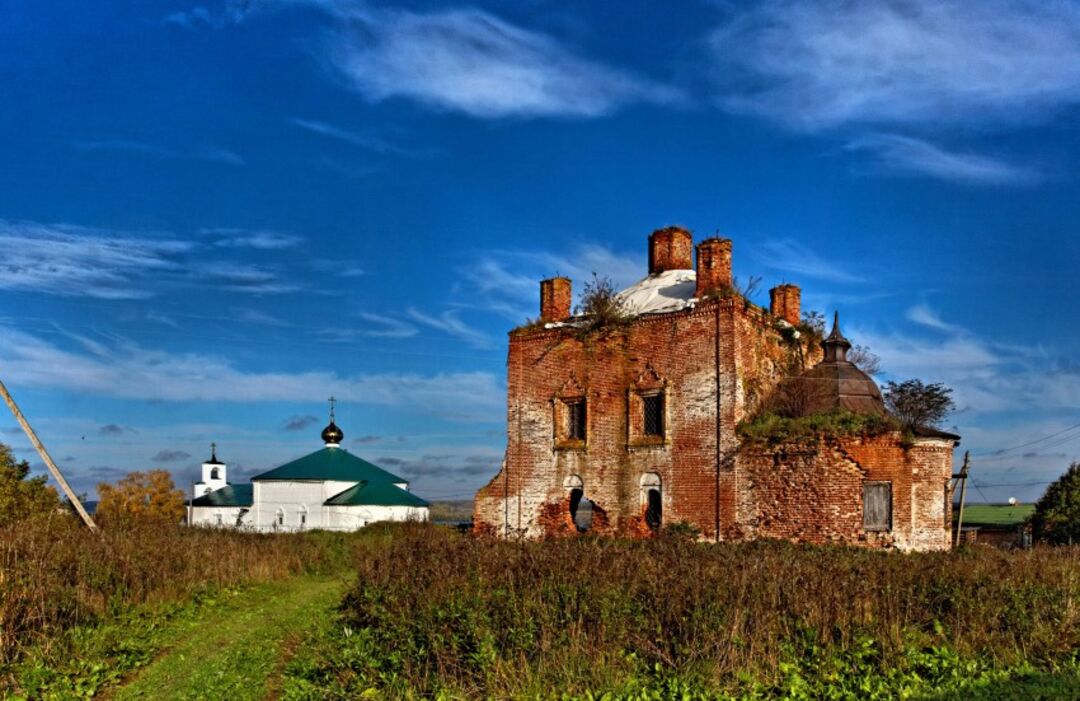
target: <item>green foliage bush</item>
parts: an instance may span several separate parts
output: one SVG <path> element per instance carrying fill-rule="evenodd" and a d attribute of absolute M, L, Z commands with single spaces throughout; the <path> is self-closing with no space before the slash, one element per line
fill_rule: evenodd
<path fill-rule="evenodd" d="M 1080 548 L 1005 553 L 988 549 L 909 555 L 866 550 L 801 546 L 780 542 L 700 544 L 676 536 L 631 542 L 587 537 L 540 542 L 512 542 L 470 538 L 431 527 L 406 525 L 387 528 L 385 541 L 366 540 L 358 559 L 359 581 L 345 599 L 339 621 L 307 644 L 289 669 L 286 698 L 842 698 L 847 699 L 911 697 L 915 692 L 986 684 L 1040 669 L 1076 674 L 1080 627 Z"/>
<path fill-rule="evenodd" d="M 1032 520 L 1033 531 L 1036 538 L 1042 541 L 1059 544 L 1080 544 L 1080 463 L 1073 462 L 1063 476 L 1047 487 L 1046 491 L 1036 504 Z"/>
<path fill-rule="evenodd" d="M 770 445 L 791 442 L 811 442 L 823 438 L 833 438 L 849 436 L 876 436 L 887 432 L 901 430 L 901 425 L 891 417 L 868 414 L 859 414 L 844 410 L 790 418 L 771 412 L 764 412 L 737 426 L 738 435 L 747 442 Z"/>
<path fill-rule="evenodd" d="M 60 504 L 56 491 L 46 484 L 47 477 L 29 477 L 30 467 L 27 461 L 16 462 L 9 446 L 0 443 L 0 527 L 18 520 L 23 520 L 48 515 L 57 510 Z"/>

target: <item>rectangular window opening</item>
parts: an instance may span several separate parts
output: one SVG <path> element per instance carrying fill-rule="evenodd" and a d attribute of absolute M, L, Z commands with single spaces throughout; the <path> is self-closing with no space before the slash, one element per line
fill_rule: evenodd
<path fill-rule="evenodd" d="M 643 418 L 643 433 L 647 436 L 660 437 L 664 436 L 664 397 L 662 393 L 642 396 Z"/>
<path fill-rule="evenodd" d="M 892 510 L 891 497 L 891 482 L 866 482 L 863 487 L 864 528 L 869 531 L 891 531 L 891 514 Z"/>
<path fill-rule="evenodd" d="M 567 424 L 566 437 L 571 440 L 585 440 L 586 434 L 586 400 L 583 398 L 566 401 L 567 413 Z"/>

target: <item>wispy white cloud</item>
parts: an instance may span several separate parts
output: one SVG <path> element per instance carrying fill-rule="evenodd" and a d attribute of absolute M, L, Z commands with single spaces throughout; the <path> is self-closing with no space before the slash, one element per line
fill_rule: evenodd
<path fill-rule="evenodd" d="M 852 140 L 844 147 L 850 151 L 861 151 L 873 154 L 883 169 L 903 174 L 925 175 L 941 180 L 977 185 L 1035 184 L 1043 177 L 1037 170 L 981 154 L 949 151 L 923 140 L 894 134 L 872 134 Z"/>
<path fill-rule="evenodd" d="M 860 283 L 866 281 L 862 277 L 850 272 L 840 263 L 827 260 L 802 244 L 790 239 L 776 239 L 759 244 L 755 252 L 761 263 L 772 269 L 805 277 L 837 283 Z"/>
<path fill-rule="evenodd" d="M 136 282 L 146 276 L 181 271 L 182 255 L 192 250 L 193 244 L 175 239 L 138 237 L 67 225 L 46 225 L 30 222 L 9 222 L 0 220 L 0 249 L 5 253 L 0 259 L 0 289 L 41 291 L 61 296 L 85 296 L 103 299 L 137 299 L 151 296 L 151 292 Z"/>
<path fill-rule="evenodd" d="M 118 300 L 150 298 L 169 285 L 185 287 L 210 283 L 219 288 L 254 294 L 284 293 L 300 289 L 295 285 L 284 281 L 276 268 L 233 260 L 220 260 L 204 257 L 196 264 L 192 262 L 192 255 L 212 250 L 199 242 L 162 234 L 135 234 L 68 225 L 0 221 L 0 249 L 6 251 L 0 259 L 0 289 L 41 292 L 53 295 Z M 237 234 L 233 231 L 224 246 L 272 249 L 292 244 L 295 239 L 268 232 Z M 158 317 L 161 323 L 170 323 Z"/>
<path fill-rule="evenodd" d="M 201 233 L 213 238 L 213 245 L 223 248 L 249 248 L 261 250 L 276 250 L 290 248 L 300 244 L 304 239 L 298 236 L 273 231 L 259 230 L 250 230 L 234 228 L 212 228 L 201 230 Z"/>
<path fill-rule="evenodd" d="M 1039 117 L 1080 100 L 1080 4 L 1071 1 L 989 0 L 973 3 L 962 0 L 864 0 L 767 0 L 751 5 L 737 5 L 710 40 L 721 78 L 722 104 L 732 110 L 763 115 L 797 128 L 814 129 L 849 123 L 936 123 L 952 120 L 1015 122 Z"/>
<path fill-rule="evenodd" d="M 407 98 L 438 109 L 455 111 L 482 118 L 563 116 L 592 117 L 608 114 L 625 105 L 637 102 L 670 103 L 680 98 L 675 90 L 583 57 L 550 36 L 516 26 L 481 10 L 463 9 L 427 13 L 334 6 L 342 26 L 331 42 L 329 57 L 350 85 L 368 100 L 376 102 L 392 98 Z"/>
<path fill-rule="evenodd" d="M 411 318 L 420 323 L 445 333 L 462 341 L 475 348 L 482 349 L 492 348 L 494 344 L 493 340 L 486 334 L 465 323 L 460 319 L 459 310 L 454 309 L 446 311 L 436 316 L 429 315 L 414 308 L 409 308 L 408 313 Z"/>
<path fill-rule="evenodd" d="M 377 137 L 349 130 L 319 121 L 294 118 L 289 121 L 296 126 L 313 133 L 344 142 L 377 153 L 403 156 L 410 158 L 419 158 L 432 155 L 432 151 L 402 147 Z"/>
<path fill-rule="evenodd" d="M 75 149 L 86 153 L 99 152 L 121 152 L 167 160 L 202 161 L 233 166 L 246 166 L 245 160 L 233 151 L 213 146 L 198 146 L 187 149 L 167 148 L 140 141 L 119 139 L 115 140 L 83 141 L 75 143 Z"/>
<path fill-rule="evenodd" d="M 925 304 L 919 304 L 908 309 L 905 315 L 909 320 L 924 326 L 941 331 L 948 332 L 958 331 L 957 327 L 942 320 L 938 313 Z"/>
<path fill-rule="evenodd" d="M 393 338 L 409 338 L 419 333 L 418 329 L 413 325 L 399 319 L 373 313 L 361 312 L 357 316 L 367 322 L 370 325 L 358 331 L 363 335 L 374 337 Z"/>
<path fill-rule="evenodd" d="M 424 375 L 413 373 L 376 373 L 344 376 L 332 371 L 314 370 L 300 373 L 247 371 L 222 357 L 195 353 L 177 354 L 145 348 L 131 341 L 118 341 L 111 345 L 107 356 L 73 350 L 13 328 L 0 328 L 0 359 L 5 371 L 5 381 L 18 386 L 59 388 L 72 392 L 128 399 L 172 401 L 259 402 L 323 402 L 331 394 L 345 401 L 370 405 L 407 407 L 415 411 L 455 419 L 498 421 L 506 393 L 493 374 L 486 372 L 465 372 Z"/>
<path fill-rule="evenodd" d="M 593 273 L 610 279 L 617 289 L 628 287 L 646 274 L 644 256 L 619 253 L 597 244 L 582 244 L 563 254 L 532 250 L 505 250 L 488 252 L 472 264 L 459 268 L 461 296 L 469 306 L 481 308 L 498 313 L 514 323 L 520 323 L 529 317 L 534 317 L 538 314 L 539 280 L 556 275 L 572 278 L 579 296 L 584 283 L 591 280 Z"/>
<path fill-rule="evenodd" d="M 291 324 L 278 317 L 261 310 L 246 308 L 235 308 L 232 310 L 235 320 L 245 323 L 249 323 L 275 327 L 289 327 Z"/>
<path fill-rule="evenodd" d="M 844 331 L 851 341 L 871 347 L 881 358 L 884 371 L 890 378 L 905 379 L 914 377 L 933 382 L 943 382 L 954 389 L 958 410 L 983 416 L 1000 412 L 1060 412 L 1080 409 L 1080 372 L 1060 363 L 1058 358 L 1044 349 L 1009 347 L 979 337 L 955 325 L 943 321 L 933 313 L 927 315 L 919 311 L 914 316 L 941 333 L 929 338 L 897 331 L 881 332 L 856 326 Z"/>

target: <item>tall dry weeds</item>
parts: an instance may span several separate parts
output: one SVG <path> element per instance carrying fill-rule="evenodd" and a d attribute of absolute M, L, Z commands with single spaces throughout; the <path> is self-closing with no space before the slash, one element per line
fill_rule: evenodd
<path fill-rule="evenodd" d="M 382 679 L 390 672 L 408 688 L 423 692 L 449 687 L 484 694 L 518 693 L 527 688 L 596 689 L 629 670 L 661 668 L 693 679 L 730 680 L 741 672 L 768 678 L 782 660 L 807 650 L 845 650 L 871 638 L 885 669 L 913 645 L 946 644 L 958 653 L 1003 664 L 1063 660 L 1080 647 L 1080 548 L 1010 552 L 981 548 L 954 553 L 902 554 L 853 549 L 800 546 L 781 542 L 704 545 L 673 538 L 633 542 L 588 538 L 519 543 L 472 539 L 422 526 L 403 526 L 384 542 L 366 542 L 359 560 L 360 580 L 342 607 L 348 625 L 371 636 L 371 649 L 394 651 L 372 661 Z"/>
<path fill-rule="evenodd" d="M 68 628 L 102 619 L 129 606 L 152 602 L 183 600 L 198 592 L 224 586 L 280 578 L 304 571 L 326 571 L 346 561 L 344 539 L 327 534 L 264 535 L 217 530 L 184 528 L 173 524 L 147 521 L 111 525 L 106 522 L 100 536 L 89 532 L 74 519 L 61 513 L 13 523 L 0 529 L 0 664 L 11 661 L 22 649 L 35 644 L 46 646 Z"/>

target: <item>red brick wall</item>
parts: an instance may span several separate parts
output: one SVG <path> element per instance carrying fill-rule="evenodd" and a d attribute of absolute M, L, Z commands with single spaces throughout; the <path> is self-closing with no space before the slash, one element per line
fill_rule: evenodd
<path fill-rule="evenodd" d="M 759 401 L 778 381 L 792 351 L 783 345 L 767 314 L 736 297 L 702 302 L 693 310 L 638 318 L 630 326 L 581 340 L 567 328 L 512 333 L 508 361 L 508 443 L 505 469 L 478 493 L 475 521 L 488 526 L 537 537 L 548 532 L 539 517 L 551 505 L 565 501 L 564 480 L 575 474 L 584 482 L 584 494 L 605 510 L 612 532 L 628 532 L 638 527 L 643 504 L 640 480 L 645 473 L 660 474 L 664 522 L 690 521 L 709 538 L 716 537 L 716 506 L 719 498 L 722 531 L 735 529 L 735 487 L 733 455 L 739 444 L 734 429 L 748 411 L 747 404 Z M 584 447 L 562 448 L 556 442 L 555 403 L 570 382 L 583 388 L 587 399 L 588 433 Z M 631 440 L 629 409 L 633 391 L 664 387 L 666 410 L 664 441 Z M 715 468 L 721 462 L 719 481 Z M 719 411 L 719 456 L 717 449 Z"/>
<path fill-rule="evenodd" d="M 745 477 L 740 494 L 746 535 L 809 542 L 895 547 L 906 550 L 949 549 L 949 509 L 946 489 L 952 470 L 952 441 L 922 439 L 905 448 L 899 432 L 871 438 L 850 438 L 807 445 L 794 444 L 767 448 L 745 446 L 739 454 L 738 469 Z M 885 532 L 864 530 L 862 508 L 863 482 L 889 482 L 892 486 L 892 530 Z"/>
<path fill-rule="evenodd" d="M 810 448 L 787 446 L 766 450 L 740 445 L 736 424 L 753 414 L 791 366 L 800 349 L 784 343 L 775 328 L 776 318 L 736 296 L 705 299 L 691 310 L 639 317 L 628 325 L 584 337 L 574 328 L 532 328 L 511 332 L 508 357 L 508 442 L 503 470 L 477 494 L 473 518 L 478 532 L 534 537 L 575 536 L 565 480 L 580 477 L 585 495 L 599 507 L 593 518 L 599 532 L 635 536 L 649 534 L 643 523 L 642 475 L 653 472 L 660 476 L 664 524 L 688 520 L 707 539 L 769 537 L 915 549 L 949 548 L 948 512 L 944 491 L 952 469 L 952 441 L 921 439 L 905 449 L 899 434 L 818 444 Z M 862 486 L 865 480 L 892 482 L 892 530 L 885 533 L 863 531 Z M 584 443 L 559 442 L 556 422 L 558 398 L 584 395 L 587 399 L 587 437 Z M 642 439 L 640 418 L 629 413 L 641 404 L 632 393 L 660 388 L 665 392 L 665 435 L 662 441 Z M 820 361 L 820 348 L 801 348 L 807 366 Z"/>

